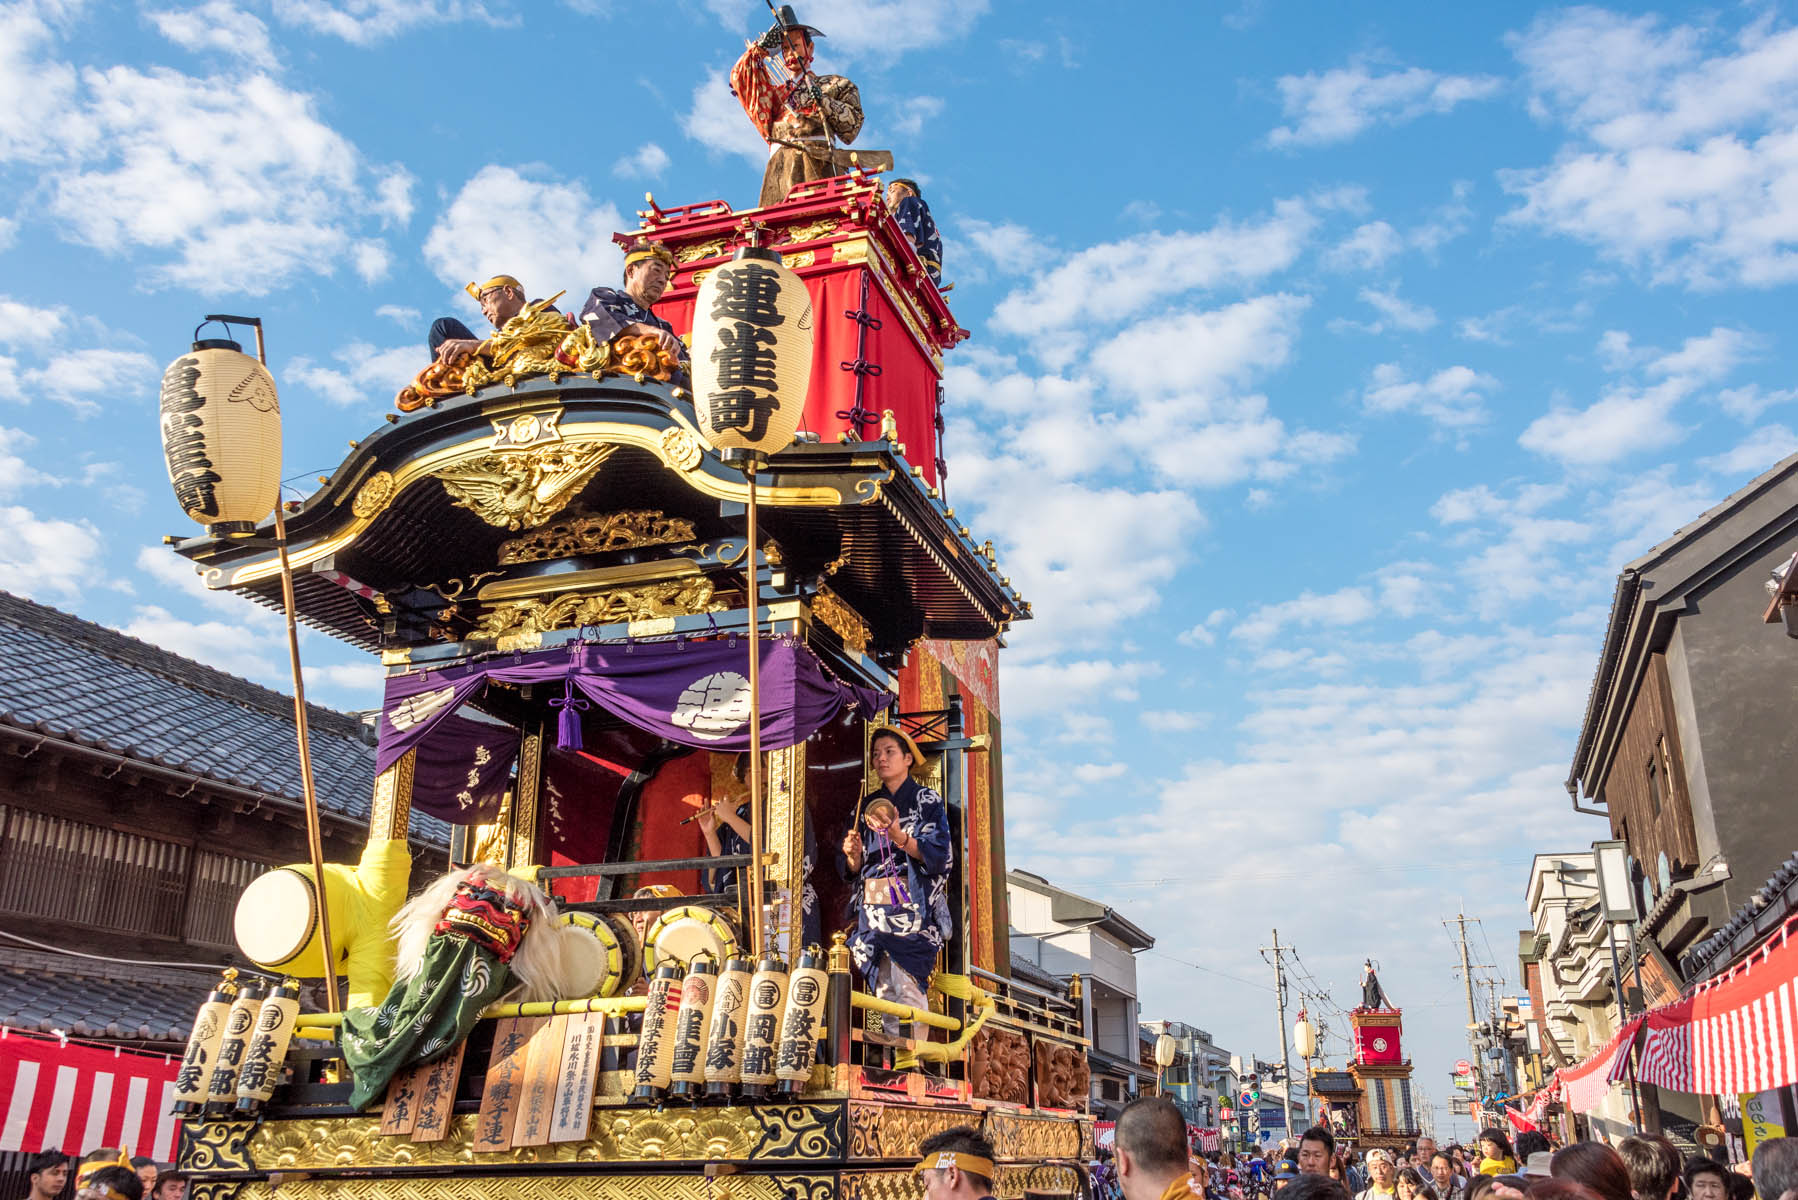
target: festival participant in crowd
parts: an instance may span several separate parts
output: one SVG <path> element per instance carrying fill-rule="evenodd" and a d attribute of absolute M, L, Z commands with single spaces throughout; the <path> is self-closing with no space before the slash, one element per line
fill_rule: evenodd
<path fill-rule="evenodd" d="M 1598 1193 L 1602 1200 L 1632 1200 L 1629 1172 L 1623 1160 L 1614 1149 L 1600 1142 L 1579 1142 L 1562 1148 L 1553 1155 L 1551 1162 L 1552 1177 L 1579 1183 Z"/>
<path fill-rule="evenodd" d="M 1481 1200 L 1489 1195 L 1493 1188 L 1493 1182 L 1497 1177 L 1488 1175 L 1476 1174 L 1470 1178 L 1463 1194 L 1466 1200 Z"/>
<path fill-rule="evenodd" d="M 970 1126 L 953 1126 L 928 1136 L 918 1145 L 922 1160 L 914 1170 L 920 1177 L 927 1200 L 989 1200 L 992 1194 L 996 1154 L 991 1143 Z"/>
<path fill-rule="evenodd" d="M 66 1186 L 69 1172 L 69 1156 L 58 1150 L 46 1150 L 37 1153 L 28 1158 L 25 1165 L 29 1189 L 27 1200 L 58 1200 Z"/>
<path fill-rule="evenodd" d="M 1392 1152 L 1382 1148 L 1372 1148 L 1365 1153 L 1370 1182 L 1357 1196 L 1355 1200 L 1397 1200 L 1396 1181 L 1397 1171 Z"/>
<path fill-rule="evenodd" d="M 684 365 L 688 360 L 688 352 L 670 324 L 654 312 L 653 306 L 666 291 L 676 265 L 673 253 L 662 243 L 639 238 L 626 250 L 622 290 L 600 286 L 592 287 L 578 319 L 588 327 L 595 343 L 608 343 L 621 336 L 655 336 L 664 349 Z"/>
<path fill-rule="evenodd" d="M 1396 1185 L 1398 1200 L 1438 1200 L 1437 1194 L 1427 1175 L 1412 1166 L 1406 1166 L 1397 1172 Z"/>
<path fill-rule="evenodd" d="M 946 807 L 940 794 L 919 784 L 912 773 L 923 768 L 923 759 L 911 737 L 893 727 L 881 727 L 872 734 L 869 757 L 882 786 L 861 801 L 859 822 L 845 835 L 838 867 L 852 884 L 851 905 L 857 926 L 849 941 L 852 960 L 877 997 L 922 1010 L 928 1007 L 925 988 L 937 956 L 953 931 L 946 890 L 953 853 Z M 887 1036 L 897 1035 L 897 1021 L 884 1019 Z"/>
<path fill-rule="evenodd" d="M 1752 1158 L 1752 1178 L 1757 1195 L 1763 1200 L 1780 1200 L 1784 1193 L 1798 1188 L 1798 1138 L 1776 1138 L 1761 1142 L 1757 1147 Z"/>
<path fill-rule="evenodd" d="M 130 1160 L 130 1164 L 138 1174 L 146 1195 L 150 1194 L 153 1190 L 158 1176 L 158 1164 L 154 1158 L 147 1156 L 133 1156 Z"/>
<path fill-rule="evenodd" d="M 1698 1157 L 1692 1159 L 1684 1177 L 1685 1184 L 1692 1200 L 1728 1200 L 1730 1171 L 1721 1164 L 1710 1158 Z"/>
<path fill-rule="evenodd" d="M 776 24 L 761 39 L 749 45 L 731 70 L 730 87 L 770 150 L 759 200 L 761 208 L 781 203 L 794 185 L 837 175 L 831 140 L 852 144 L 861 129 L 863 114 L 858 87 L 842 75 L 813 75 L 814 38 L 825 36 L 820 30 L 798 21 L 791 5 L 780 6 Z M 778 82 L 769 66 L 767 56 L 778 50 L 788 79 Z"/>
<path fill-rule="evenodd" d="M 1295 1157 L 1282 1156 L 1275 1168 L 1273 1179 L 1273 1190 L 1277 1192 L 1282 1190 L 1300 1177 L 1301 1172 Z"/>
<path fill-rule="evenodd" d="M 1172 1102 L 1162 1097 L 1142 1097 L 1125 1106 L 1119 1116 L 1115 1132 L 1118 1178 L 1127 1200 L 1197 1200 L 1188 1173 L 1188 1143 L 1184 1118 Z"/>
<path fill-rule="evenodd" d="M 908 178 L 895 178 L 888 183 L 884 197 L 887 208 L 893 212 L 895 221 L 916 249 L 932 282 L 941 285 L 942 241 L 927 204 L 923 201 L 918 183 Z"/>
<path fill-rule="evenodd" d="M 1481 1155 L 1478 1172 L 1487 1175 L 1502 1175 L 1516 1173 L 1517 1164 L 1514 1152 L 1508 1138 L 1503 1131 L 1496 1128 L 1486 1128 L 1480 1132 L 1478 1142 Z"/>
<path fill-rule="evenodd" d="M 483 314 L 496 331 L 526 308 L 526 294 L 521 283 L 512 275 L 498 274 L 483 282 L 466 284 L 465 290 L 480 304 Z M 482 341 L 460 320 L 454 317 L 440 317 L 434 321 L 429 331 L 427 341 L 432 356 L 439 362 L 453 364 L 469 357 L 479 350 Z"/>
<path fill-rule="evenodd" d="M 1336 1147 L 1333 1134 L 1325 1126 L 1312 1126 L 1303 1133 L 1298 1148 L 1298 1165 L 1301 1172 L 1320 1175 L 1329 1173 Z"/>
<path fill-rule="evenodd" d="M 78 1179 L 77 1200 L 142 1200 L 144 1193 L 142 1182 L 135 1170 L 125 1164 L 111 1163 L 81 1173 Z"/>
<path fill-rule="evenodd" d="M 150 1200 L 186 1200 L 188 1185 L 187 1177 L 172 1164 L 163 1164 L 159 1169 L 156 1185 L 149 1194 Z"/>
<path fill-rule="evenodd" d="M 1465 1190 L 1465 1181 L 1457 1170 L 1452 1153 L 1447 1149 L 1439 1149 L 1434 1152 L 1429 1164 L 1430 1174 L 1440 1200 L 1457 1200 Z"/>
<path fill-rule="evenodd" d="M 1430 1163 L 1438 1148 L 1436 1141 L 1432 1137 L 1422 1136 L 1417 1139 L 1412 1148 L 1411 1156 L 1411 1165 L 1415 1167 L 1423 1174 L 1427 1176 L 1430 1170 Z"/>
<path fill-rule="evenodd" d="M 1306 1174 L 1283 1191 L 1281 1200 L 1350 1200 L 1349 1192 L 1341 1181 L 1330 1177 Z"/>
<path fill-rule="evenodd" d="M 1676 1163 L 1670 1161 L 1660 1146 L 1653 1139 L 1643 1136 L 1632 1136 L 1623 1139 L 1616 1148 L 1627 1169 L 1631 1193 L 1635 1200 L 1671 1200 L 1679 1179 Z"/>

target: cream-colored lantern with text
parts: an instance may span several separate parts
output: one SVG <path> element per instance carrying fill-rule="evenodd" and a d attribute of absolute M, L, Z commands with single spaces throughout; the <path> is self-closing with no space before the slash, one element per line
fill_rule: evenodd
<path fill-rule="evenodd" d="M 802 415 L 811 377 L 814 334 L 813 306 L 803 280 L 782 264 L 777 251 L 744 246 L 732 261 L 710 272 L 699 288 L 694 316 L 691 357 L 695 409 L 702 435 L 728 459 L 765 459 L 791 443 Z"/>
<path fill-rule="evenodd" d="M 279 497 L 281 457 L 280 410 L 274 381 L 265 367 L 232 340 L 214 339 L 193 342 L 193 349 L 170 364 L 163 376 L 160 404 L 161 433 L 170 482 L 185 513 L 215 536 L 247 535 L 272 512 Z"/>
<path fill-rule="evenodd" d="M 1295 1023 L 1293 1034 L 1294 1046 L 1300 1058 L 1308 1059 L 1314 1056 L 1317 1048 L 1316 1028 L 1310 1020 L 1302 1015 Z"/>

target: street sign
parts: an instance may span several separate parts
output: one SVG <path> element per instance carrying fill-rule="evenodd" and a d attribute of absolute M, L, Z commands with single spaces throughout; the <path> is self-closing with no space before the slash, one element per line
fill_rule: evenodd
<path fill-rule="evenodd" d="M 1473 1069 L 1471 1063 L 1464 1059 L 1459 1059 L 1454 1065 L 1455 1073 L 1463 1075 L 1470 1073 Z"/>

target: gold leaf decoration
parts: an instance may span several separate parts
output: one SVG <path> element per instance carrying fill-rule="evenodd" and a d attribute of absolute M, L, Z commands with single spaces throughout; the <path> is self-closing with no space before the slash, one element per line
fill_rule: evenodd
<path fill-rule="evenodd" d="M 474 635 L 499 639 L 502 650 L 534 645 L 543 633 L 566 628 L 648 620 L 724 610 L 725 602 L 715 598 L 713 584 L 701 575 L 640 586 L 585 593 L 571 593 L 548 599 L 528 599 L 504 603 L 490 610 L 478 624 Z"/>
<path fill-rule="evenodd" d="M 615 450 L 615 446 L 554 443 L 525 452 L 491 453 L 462 466 L 443 469 L 436 474 L 456 505 L 469 509 L 490 525 L 516 530 L 536 527 L 566 506 Z"/>
<path fill-rule="evenodd" d="M 388 471 L 377 471 L 366 480 L 358 490 L 352 502 L 352 511 L 355 516 L 366 519 L 376 515 L 384 509 L 395 493 L 395 480 Z"/>
<path fill-rule="evenodd" d="M 500 544 L 498 561 L 501 566 L 550 560 L 583 554 L 653 545 L 682 543 L 694 539 L 694 527 L 691 521 L 667 516 L 655 510 L 624 510 L 619 512 L 568 517 L 551 523 L 532 533 Z"/>

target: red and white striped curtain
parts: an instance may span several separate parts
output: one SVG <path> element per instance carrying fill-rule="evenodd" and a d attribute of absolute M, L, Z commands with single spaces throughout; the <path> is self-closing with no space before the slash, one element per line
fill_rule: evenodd
<path fill-rule="evenodd" d="M 1732 1095 L 1788 1087 L 1798 1082 L 1798 941 L 1791 937 L 1793 926 L 1790 922 L 1750 958 L 1721 977 L 1701 985 L 1693 994 L 1649 1014 L 1638 1075 L 1641 1080 L 1682 1092 L 1715 1095 Z"/>
<path fill-rule="evenodd" d="M 0 1150 L 33 1152 L 58 1148 L 76 1156 L 101 1147 L 118 1147 L 167 1162 L 174 1158 L 180 1122 L 169 1115 L 174 1081 L 181 1060 L 175 1055 L 149 1055 L 62 1040 L 0 1027 Z"/>
<path fill-rule="evenodd" d="M 1630 1021 L 1597 1052 L 1575 1066 L 1563 1068 L 1557 1072 L 1556 1079 L 1568 1108 L 1578 1112 L 1590 1111 L 1602 1103 L 1612 1082 L 1623 1077 L 1628 1065 L 1629 1049 L 1645 1018 L 1638 1017 Z"/>

